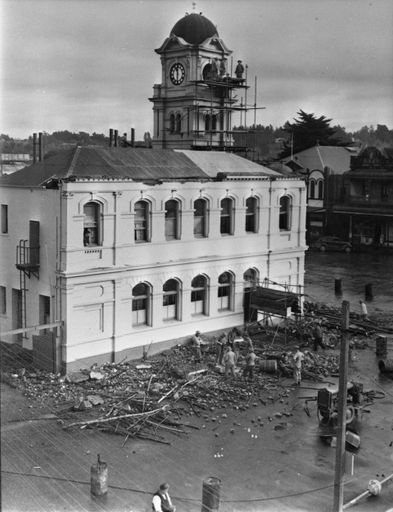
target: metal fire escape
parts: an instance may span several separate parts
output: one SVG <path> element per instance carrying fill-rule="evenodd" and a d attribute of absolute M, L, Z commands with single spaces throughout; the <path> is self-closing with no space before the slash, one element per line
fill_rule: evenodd
<path fill-rule="evenodd" d="M 27 328 L 26 300 L 28 288 L 27 287 L 27 278 L 31 278 L 33 276 L 39 279 L 40 259 L 39 232 L 39 221 L 30 221 L 30 233 L 29 240 L 20 240 L 16 248 L 16 267 L 20 272 L 21 309 L 20 314 L 21 328 Z M 27 337 L 25 333 L 23 337 Z"/>

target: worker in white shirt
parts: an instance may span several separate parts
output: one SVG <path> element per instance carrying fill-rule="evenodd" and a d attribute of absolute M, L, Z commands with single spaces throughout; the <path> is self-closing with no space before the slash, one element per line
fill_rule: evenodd
<path fill-rule="evenodd" d="M 168 490 L 170 485 L 167 483 L 163 483 L 156 492 L 153 497 L 152 502 L 152 512 L 176 512 L 176 507 L 173 506 Z"/>

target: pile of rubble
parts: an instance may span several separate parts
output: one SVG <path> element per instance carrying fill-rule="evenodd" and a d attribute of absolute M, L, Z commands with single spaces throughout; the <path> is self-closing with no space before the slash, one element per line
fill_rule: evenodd
<path fill-rule="evenodd" d="M 126 441 L 129 437 L 137 437 L 166 443 L 164 434 L 170 432 L 177 435 L 187 434 L 185 428 L 194 428 L 187 419 L 191 416 L 202 417 L 226 414 L 229 409 L 243 411 L 257 405 L 277 402 L 284 403 L 291 390 L 281 383 L 280 377 L 292 375 L 291 366 L 285 364 L 286 352 L 279 346 L 273 351 L 272 347 L 256 346 L 256 351 L 261 361 L 277 360 L 277 372 L 257 371 L 253 383 L 244 382 L 241 375 L 244 358 L 244 350 L 240 352 L 236 378 L 225 379 L 222 366 L 216 364 L 215 346 L 206 346 L 202 364 L 194 362 L 192 347 L 179 346 L 144 361 L 125 361 L 117 363 L 108 363 L 62 376 L 42 371 L 30 371 L 23 368 L 9 375 L 14 383 L 30 398 L 50 406 L 64 428 L 93 428 L 103 431 L 123 435 Z M 304 377 L 314 380 L 322 380 L 330 374 L 337 372 L 337 358 L 333 355 L 306 354 Z"/>

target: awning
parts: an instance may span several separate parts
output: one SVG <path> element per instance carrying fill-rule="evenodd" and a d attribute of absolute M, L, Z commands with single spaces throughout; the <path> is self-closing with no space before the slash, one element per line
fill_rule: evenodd
<path fill-rule="evenodd" d="M 286 317 L 290 312 L 300 313 L 300 296 L 295 293 L 258 286 L 256 289 L 251 291 L 250 298 L 250 307 L 257 310 Z"/>

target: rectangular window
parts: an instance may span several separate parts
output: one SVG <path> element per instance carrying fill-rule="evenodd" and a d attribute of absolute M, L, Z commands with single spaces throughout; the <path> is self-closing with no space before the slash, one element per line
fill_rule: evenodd
<path fill-rule="evenodd" d="M 6 296 L 6 287 L 2 286 L 0 286 L 0 313 L 1 315 L 5 315 L 7 313 Z"/>
<path fill-rule="evenodd" d="M 191 292 L 191 304 L 192 302 L 191 314 L 203 314 L 204 312 L 204 306 L 205 290 L 195 290 Z"/>
<path fill-rule="evenodd" d="M 136 326 L 139 325 L 147 325 L 147 298 L 142 298 L 140 299 L 133 299 L 132 304 L 132 325 Z"/>
<path fill-rule="evenodd" d="M 173 294 L 168 294 L 163 296 L 164 318 L 164 320 L 167 320 L 176 319 L 176 312 L 177 294 L 175 293 Z"/>
<path fill-rule="evenodd" d="M 1 233 L 3 234 L 7 234 L 8 232 L 8 205 L 2 204 L 1 207 Z"/>

